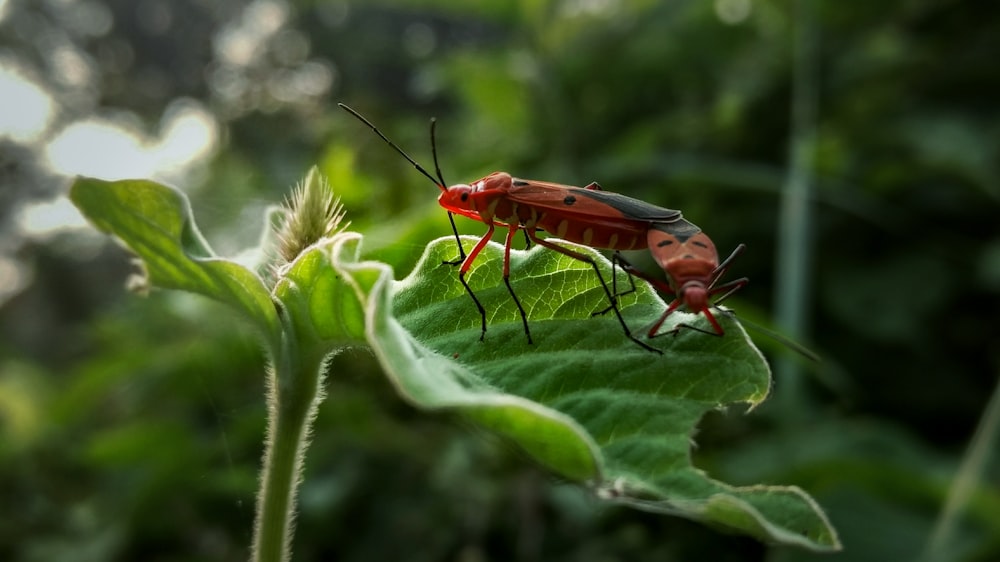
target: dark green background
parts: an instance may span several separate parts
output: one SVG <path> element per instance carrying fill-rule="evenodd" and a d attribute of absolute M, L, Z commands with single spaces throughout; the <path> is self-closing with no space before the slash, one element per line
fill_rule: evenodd
<path fill-rule="evenodd" d="M 743 241 L 749 247 L 731 271 L 752 281 L 729 305 L 766 324 L 774 305 L 779 198 L 789 164 L 794 29 L 804 20 L 791 1 L 750 1 L 749 17 L 735 24 L 721 22 L 715 8 L 742 2 L 586 0 L 554 2 L 273 2 L 95 1 L 114 24 L 99 34 L 89 31 L 76 3 L 10 1 L 0 31 L 3 53 L 51 87 L 61 108 L 56 127 L 87 115 L 131 115 L 153 135 L 165 110 L 177 98 L 199 99 L 219 120 L 224 142 L 208 164 L 183 178 L 200 225 L 220 253 L 255 244 L 264 205 L 279 201 L 313 163 L 329 175 L 372 256 L 392 263 L 401 278 L 429 240 L 449 233 L 435 188 L 334 103 L 341 100 L 366 114 L 419 161 L 431 166 L 427 120 L 438 117 L 438 148 L 447 181 L 468 182 L 495 170 L 579 186 L 598 180 L 605 188 L 683 211 L 726 252 Z M 922 552 L 960 459 L 995 385 L 1000 359 L 1000 233 L 1000 72 L 1000 21 L 992 2 L 900 0 L 881 2 L 815 2 L 813 75 L 818 101 L 811 257 L 807 313 L 813 347 L 825 361 L 804 371 L 788 402 L 705 419 L 694 454 L 700 467 L 730 482 L 797 484 L 817 498 L 839 530 L 846 550 L 825 560 L 911 560 Z M 63 193 L 70 181 L 45 169 L 40 149 L 0 139 L 0 233 L 32 282 L 0 306 L 0 560 L 241 560 L 247 557 L 264 420 L 262 356 L 251 335 L 220 307 L 187 295 L 157 293 L 143 300 L 124 291 L 129 259 L 117 246 L 86 244 L 79 233 L 43 238 L 22 236 L 16 228 L 19 205 Z M 397 399 L 367 352 L 359 349 L 338 356 L 307 463 L 295 548 L 298 560 L 804 560 L 815 555 L 765 546 L 681 520 L 600 506 L 595 499 L 539 470 L 514 449 L 457 419 L 422 415 Z M 949 560 L 1000 559 L 1000 473 L 994 461 L 959 527 Z M 216 49 L 226 32 L 258 9 L 287 9 L 284 22 L 244 66 L 226 62 Z M 69 45 L 90 62 L 94 80 L 83 90 L 65 87 L 52 60 L 53 45 Z M 276 87 L 307 64 L 326 65 L 333 82 L 318 95 Z M 220 76 L 243 76 L 246 87 L 232 96 L 219 89 Z M 463 219 L 462 231 L 479 234 L 481 227 Z M 652 261 L 637 253 L 635 262 L 651 272 Z"/>

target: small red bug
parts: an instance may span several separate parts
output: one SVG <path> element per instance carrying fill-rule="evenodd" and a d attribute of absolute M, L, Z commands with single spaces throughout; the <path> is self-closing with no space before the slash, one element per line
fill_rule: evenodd
<path fill-rule="evenodd" d="M 439 204 L 447 210 L 458 243 L 460 256 L 452 264 L 461 263 L 458 277 L 480 312 L 483 340 L 486 330 L 485 310 L 465 280 L 465 276 L 475 259 L 492 237 L 496 226 L 507 227 L 503 273 L 504 281 L 520 313 L 528 342 L 532 341 L 525 312 L 509 281 L 509 255 L 515 231 L 522 228 L 530 241 L 591 265 L 611 303 L 609 309 L 614 311 L 627 336 L 641 346 L 649 350 L 660 352 L 632 335 L 617 306 L 617 299 L 610 291 L 595 261 L 590 257 L 536 236 L 539 230 L 550 233 L 559 238 L 600 249 L 627 250 L 642 247 L 653 225 L 666 225 L 682 220 L 680 211 L 660 207 L 622 195 L 604 191 L 595 181 L 584 188 L 542 181 L 518 179 L 505 172 L 495 172 L 475 182 L 448 186 L 443 179 L 438 163 L 434 138 L 434 120 L 431 127 L 432 148 L 437 175 L 436 179 L 364 117 L 344 104 L 338 104 L 364 123 L 422 174 L 440 188 Z M 485 223 L 488 229 L 468 255 L 464 253 L 453 218 L 454 213 Z"/>
<path fill-rule="evenodd" d="M 675 296 L 664 312 L 648 331 L 647 337 L 657 337 L 659 329 L 667 318 L 683 304 L 692 313 L 704 315 L 712 327 L 712 331 L 705 330 L 686 324 L 679 324 L 668 333 L 678 333 L 682 327 L 712 335 L 722 336 L 725 332 L 712 313 L 711 308 L 726 299 L 749 282 L 748 278 L 740 278 L 721 285 L 717 284 L 735 258 L 745 250 L 745 245 L 741 244 L 720 264 L 715 245 L 701 229 L 683 219 L 671 223 L 651 225 L 647 236 L 649 249 L 654 259 L 667 276 L 667 282 L 654 278 L 634 267 L 618 253 L 613 258 L 613 262 L 621 266 L 626 272 L 649 282 L 660 291 Z"/>
<path fill-rule="evenodd" d="M 713 308 L 720 313 L 735 319 L 735 313 L 731 310 L 719 307 L 722 302 L 748 283 L 748 278 L 740 278 L 721 285 L 717 284 L 735 258 L 745 250 L 745 244 L 740 244 L 720 265 L 714 243 L 698 227 L 683 219 L 672 223 L 652 226 L 649 233 L 650 251 L 667 276 L 667 282 L 651 277 L 634 267 L 616 252 L 612 259 L 613 267 L 619 266 L 629 274 L 630 289 L 620 293 L 613 289 L 616 297 L 636 290 L 632 280 L 633 275 L 649 282 L 660 291 L 674 296 L 667 309 L 648 330 L 647 337 L 651 338 L 669 333 L 675 335 L 684 328 L 715 336 L 724 336 L 724 331 L 712 312 Z M 682 322 L 666 332 L 658 333 L 665 320 L 683 304 L 691 313 L 703 313 L 713 329 L 709 331 Z M 775 340 L 809 360 L 818 363 L 821 359 L 815 352 L 779 333 L 741 318 L 738 322 Z"/>

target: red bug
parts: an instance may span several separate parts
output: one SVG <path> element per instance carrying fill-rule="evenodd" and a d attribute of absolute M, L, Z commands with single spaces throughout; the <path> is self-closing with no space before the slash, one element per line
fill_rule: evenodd
<path fill-rule="evenodd" d="M 609 309 L 614 311 L 627 336 L 645 349 L 660 352 L 632 335 L 617 306 L 616 296 L 611 293 L 595 261 L 588 256 L 538 237 L 537 232 L 541 230 L 566 240 L 601 249 L 626 250 L 637 248 L 644 244 L 652 225 L 665 225 L 681 220 L 681 212 L 660 207 L 622 195 L 605 191 L 595 182 L 584 188 L 542 181 L 518 179 L 505 172 L 495 172 L 471 184 L 446 185 L 438 165 L 434 137 L 434 120 L 431 128 L 432 144 L 437 180 L 365 118 L 344 104 L 339 105 L 362 121 L 420 172 L 436 184 L 442 192 L 438 199 L 440 205 L 447 209 L 459 248 L 460 256 L 453 264 L 461 263 L 459 279 L 479 310 L 482 324 L 482 341 L 486 330 L 485 310 L 465 280 L 465 276 L 474 260 L 490 240 L 497 226 L 507 227 L 503 273 L 504 281 L 520 313 L 528 342 L 532 341 L 525 312 L 509 281 L 509 255 L 515 232 L 522 228 L 530 241 L 591 265 L 611 304 Z M 457 214 L 485 223 L 489 228 L 468 255 L 464 254 L 452 214 Z"/>
<path fill-rule="evenodd" d="M 674 222 L 654 225 L 649 232 L 649 247 L 654 258 L 667 275 L 667 282 L 650 277 L 630 264 L 618 252 L 613 256 L 612 264 L 621 266 L 629 275 L 630 289 L 622 293 L 614 292 L 619 296 L 635 290 L 631 277 L 636 276 L 649 282 L 662 292 L 675 296 L 659 319 L 649 329 L 646 335 L 650 338 L 669 333 L 676 335 L 683 327 L 711 335 L 724 336 L 724 331 L 712 312 L 713 308 L 722 314 L 735 319 L 735 312 L 717 306 L 749 282 L 745 277 L 722 284 L 717 284 L 735 258 L 744 251 L 745 245 L 741 244 L 720 264 L 714 244 L 710 238 L 696 226 L 682 219 Z M 691 312 L 704 314 L 713 329 L 712 331 L 681 323 L 667 332 L 657 333 L 664 322 L 682 304 Z M 742 318 L 741 324 L 770 337 L 809 360 L 818 363 L 821 359 L 815 352 L 781 334 Z"/>
<path fill-rule="evenodd" d="M 682 327 L 712 335 L 722 336 L 725 332 L 710 309 L 720 303 L 749 282 L 747 278 L 741 278 L 719 285 L 717 284 L 735 258 L 744 251 L 745 245 L 741 244 L 720 264 L 715 244 L 700 228 L 683 219 L 669 223 L 656 223 L 649 228 L 647 236 L 648 247 L 654 259 L 666 274 L 667 282 L 651 277 L 630 264 L 619 254 L 614 255 L 613 262 L 619 264 L 626 272 L 649 282 L 660 291 L 675 296 L 662 315 L 649 329 L 647 336 L 651 338 L 656 336 L 659 329 L 667 318 L 683 304 L 692 313 L 704 315 L 712 327 L 712 331 L 681 323 L 667 333 L 678 333 Z"/>

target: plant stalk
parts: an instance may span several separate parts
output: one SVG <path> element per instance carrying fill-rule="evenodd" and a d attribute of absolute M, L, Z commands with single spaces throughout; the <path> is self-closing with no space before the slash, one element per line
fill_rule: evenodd
<path fill-rule="evenodd" d="M 781 197 L 780 206 L 775 295 L 777 324 L 792 340 L 803 341 L 807 333 L 807 304 L 810 298 L 811 269 L 813 248 L 811 203 L 814 180 L 814 163 L 817 132 L 818 96 L 818 28 L 815 10 L 816 0 L 795 0 L 796 19 L 793 46 L 793 76 L 791 130 L 789 153 L 789 170 Z M 777 358 L 775 401 L 781 412 L 780 419 L 789 423 L 797 423 L 806 415 L 807 409 L 800 366 L 795 360 L 784 356 Z"/>
<path fill-rule="evenodd" d="M 323 398 L 322 385 L 325 353 L 303 351 L 294 342 L 294 330 L 285 322 L 286 341 L 276 355 L 269 379 L 267 400 L 269 416 L 260 491 L 258 496 L 252 555 L 253 562 L 282 562 L 290 560 L 290 546 L 296 509 L 297 489 L 301 481 L 302 465 L 319 404 Z"/>
<path fill-rule="evenodd" d="M 987 405 L 982 418 L 973 436 L 956 475 L 950 487 L 946 501 L 931 533 L 922 558 L 923 562 L 935 562 L 951 558 L 945 553 L 953 552 L 953 539 L 963 510 L 968 504 L 976 487 L 981 483 L 992 455 L 997 446 L 1000 435 L 1000 380 L 997 385 Z"/>

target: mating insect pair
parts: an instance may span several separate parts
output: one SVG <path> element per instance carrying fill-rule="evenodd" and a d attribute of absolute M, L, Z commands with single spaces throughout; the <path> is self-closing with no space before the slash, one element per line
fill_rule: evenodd
<path fill-rule="evenodd" d="M 618 307 L 618 297 L 634 289 L 620 293 L 609 288 L 597 264 L 591 257 L 537 236 L 541 230 L 561 239 L 599 249 L 615 250 L 614 264 L 622 267 L 630 276 L 634 275 L 650 282 L 663 292 L 674 295 L 674 299 L 648 333 L 653 338 L 669 315 L 683 305 L 691 312 L 704 314 L 712 327 L 712 331 L 681 325 L 695 330 L 721 337 L 725 333 L 711 311 L 713 296 L 721 294 L 721 301 L 746 284 L 746 278 L 716 285 L 731 262 L 743 249 L 742 245 L 720 264 L 714 244 L 701 229 L 684 219 L 680 211 L 660 207 L 619 194 L 605 191 L 595 182 L 583 188 L 541 181 L 517 179 L 504 172 L 495 172 L 473 183 L 448 186 L 441 173 L 434 139 L 435 121 L 431 121 L 431 139 L 436 179 L 359 113 L 343 104 L 338 105 L 363 122 L 421 173 L 437 185 L 441 191 L 438 201 L 448 212 L 460 255 L 452 264 L 459 265 L 459 279 L 481 315 L 481 341 L 486 333 L 486 311 L 465 279 L 471 265 L 492 237 L 497 226 L 507 228 L 503 269 L 504 282 L 520 314 L 528 342 L 532 341 L 526 313 L 510 283 L 510 252 L 516 232 L 522 230 L 529 241 L 589 264 L 593 269 L 611 305 L 600 313 L 613 311 L 628 338 L 649 351 L 660 352 L 632 335 Z M 638 249 L 645 245 L 667 276 L 667 282 L 648 276 L 624 260 L 616 251 Z M 489 229 L 466 256 L 454 220 L 454 213 L 485 223 Z"/>

